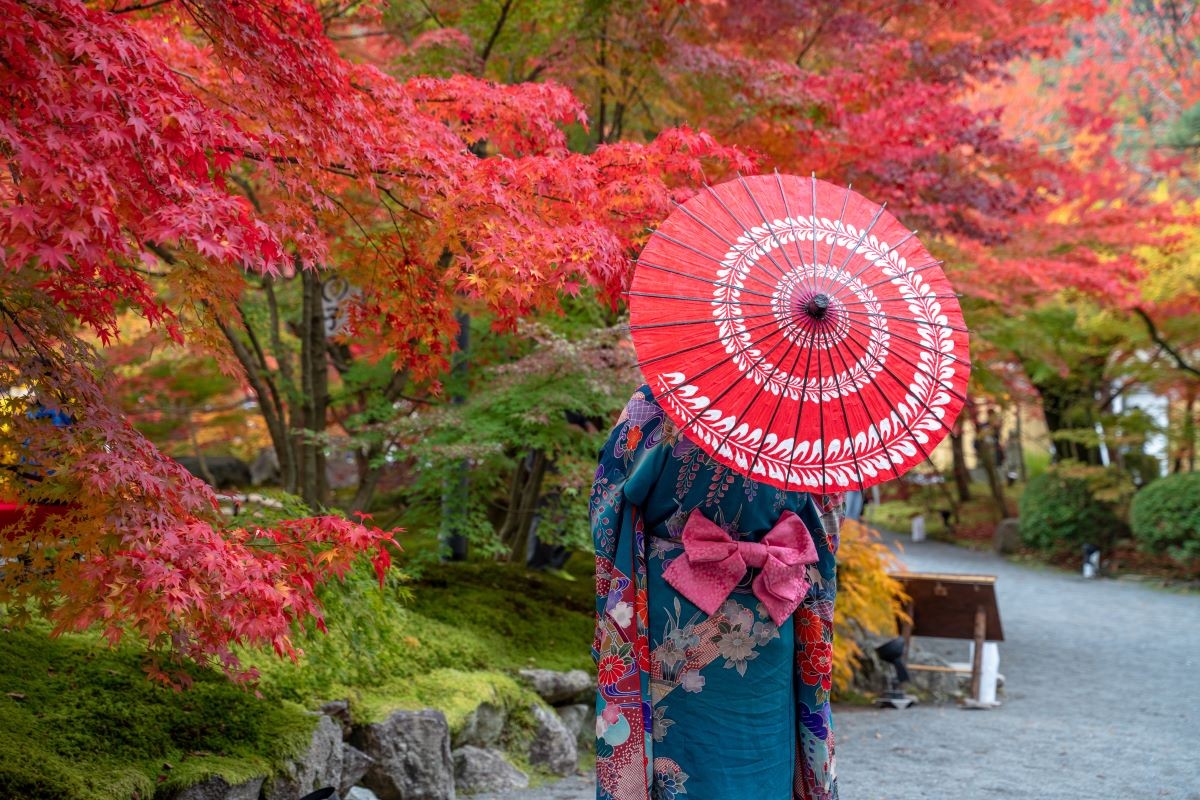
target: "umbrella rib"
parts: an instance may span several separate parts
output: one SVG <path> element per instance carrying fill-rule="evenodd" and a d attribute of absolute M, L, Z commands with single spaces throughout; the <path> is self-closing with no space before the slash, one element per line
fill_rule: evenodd
<path fill-rule="evenodd" d="M 676 209 L 681 211 L 687 216 L 709 231 L 715 236 L 731 250 L 735 249 L 735 245 L 729 241 L 721 234 L 684 206 L 686 205 L 675 203 Z M 783 274 L 776 275 L 772 274 L 757 258 L 750 262 L 758 267 L 769 278 L 776 281 Z M 741 225 L 740 221 L 733 217 L 735 222 Z"/>
<path fill-rule="evenodd" d="M 643 260 L 636 261 L 637 266 L 645 266 L 649 268 L 687 278 L 704 283 L 708 286 L 731 289 L 740 292 L 766 298 L 772 298 L 773 295 L 764 293 L 738 286 L 734 284 L 715 282 L 701 276 L 672 269 L 648 262 Z"/>
<path fill-rule="evenodd" d="M 782 363 L 782 357 L 773 364 L 765 383 L 769 384 L 774 377 Z M 727 432 L 716 448 L 716 452 L 719 453 L 721 448 L 725 446 L 736 427 L 732 427 Z M 751 398 L 742 412 L 740 416 L 744 418 L 747 415 L 758 396 L 751 393 Z M 760 440 L 759 452 L 761 452 L 761 441 L 765 440 L 765 436 L 769 430 L 769 426 L 763 431 L 763 440 Z M 753 470 L 754 462 L 752 462 L 750 468 L 750 474 L 748 475 L 753 481 Z M 786 336 L 772 348 L 772 351 L 781 343 L 789 338 Z M 780 395 L 780 401 L 781 403 L 783 393 L 781 390 Z M 778 409 L 778 401 L 775 408 Z M 761 394 L 761 388 L 758 393 Z M 717 400 L 721 399 L 718 396 Z M 757 462 L 757 455 L 755 460 Z"/>
<path fill-rule="evenodd" d="M 886 442 L 875 421 L 870 419 L 872 415 L 867 413 L 871 427 L 883 447 L 885 455 L 893 471 L 895 478 L 899 479 L 900 475 Z M 873 387 L 894 415 L 896 411 L 890 400 L 874 381 L 870 380 L 866 382 Z M 839 343 L 833 344 L 842 362 L 843 369 L 847 374 L 850 370 L 849 362 Z M 863 483 L 860 471 L 860 484 Z M 860 485 L 860 490 L 867 488 Z"/>
<path fill-rule="evenodd" d="M 720 338 L 711 340 L 707 340 L 670 353 L 653 357 L 644 361 L 637 362 L 637 366 L 642 367 L 689 352 L 716 344 L 722 344 L 726 339 Z M 745 333 L 749 333 L 753 331 L 757 331 L 776 324 L 774 320 L 769 321 L 753 326 L 746 328 Z"/>
<path fill-rule="evenodd" d="M 714 298 L 710 296 L 705 297 L 703 296 L 699 297 L 667 294 L 635 291 L 627 290 L 621 294 L 627 296 L 688 301 L 701 302 L 710 304 L 714 303 Z M 728 303 L 747 306 L 766 307 L 774 307 L 773 303 L 765 303 L 735 300 Z M 716 303 L 723 304 L 729 304 L 724 301 L 716 301 Z"/>
<path fill-rule="evenodd" d="M 813 258 L 810 271 L 800 270 L 801 279 L 800 283 L 806 290 L 810 289 L 810 285 L 816 274 L 817 264 L 816 241 L 817 239 L 815 225 L 816 214 L 815 209 L 815 173 L 812 177 L 813 185 L 813 208 L 811 216 L 813 223 L 812 237 L 813 247 Z M 788 200 L 784 190 L 781 177 L 776 168 L 775 173 L 777 185 L 787 218 L 792 220 L 794 230 L 796 221 L 792 214 Z M 798 257 L 800 253 L 799 241 L 796 246 Z M 785 258 L 788 258 L 781 243 L 780 250 L 784 252 Z M 801 267 L 804 267 L 803 260 L 800 256 Z"/>
<path fill-rule="evenodd" d="M 873 303 L 878 303 L 882 304 L 898 302 L 910 302 L 905 298 L 882 298 L 884 299 L 866 300 L 862 300 L 851 302 L 842 301 L 840 304 L 844 306 L 854 306 L 867 305 Z M 958 299 L 962 296 L 958 293 L 948 293 L 946 294 L 937 294 L 925 296 L 921 299 Z"/>
<path fill-rule="evenodd" d="M 945 380 L 930 373 L 925 372 L 943 388 L 957 398 L 965 403 L 967 402 L 967 398 L 956 390 L 952 385 Z M 873 356 L 876 362 L 896 380 L 905 386 L 908 386 L 892 373 L 885 363 L 872 354 L 864 346 L 864 351 Z M 897 351 L 891 351 L 895 356 L 909 366 L 917 370 L 921 370 L 921 365 L 915 363 L 908 359 Z M 862 346 L 859 342 L 855 341 L 855 344 Z"/>
<path fill-rule="evenodd" d="M 660 294 L 641 292 L 628 291 L 621 293 L 625 295 L 667 299 L 691 300 L 712 303 L 715 299 L 711 297 L 692 297 Z M 735 300 L 728 303 L 734 303 L 740 306 L 772 308 L 776 307 L 776 304 L 760 302 Z M 716 301 L 723 305 L 728 304 L 726 301 Z"/>
<path fill-rule="evenodd" d="M 897 278 L 916 274 L 933 268 L 942 266 L 945 262 L 942 260 L 936 260 L 905 271 L 864 286 L 860 288 L 865 291 L 893 281 Z"/>
<path fill-rule="evenodd" d="M 707 184 L 704 188 L 731 220 L 745 232 L 749 232 L 750 228 L 733 213 L 714 190 Z M 765 248 L 761 248 L 763 253 L 775 268 L 777 273 L 774 277 L 778 279 L 786 277 L 787 272 L 782 268 L 771 253 L 769 249 Z M 753 263 L 758 264 L 762 262 L 756 259 Z M 763 271 L 769 273 L 764 266 Z M 756 247 L 760 246 L 755 242 Z"/>
<path fill-rule="evenodd" d="M 965 333 L 970 333 L 967 328 L 950 324 L 899 316 L 880 312 L 858 311 L 846 309 L 845 313 L 849 315 L 872 317 L 881 317 L 887 319 L 913 323 L 930 325 Z"/>
<path fill-rule="evenodd" d="M 776 230 L 767 218 L 765 213 L 747 184 L 743 176 L 738 172 L 737 179 L 761 217 L 764 225 L 771 234 L 779 251 L 788 267 L 789 274 L 796 272 L 796 266 L 792 263 Z M 790 212 L 785 200 L 785 214 L 790 218 Z M 801 267 L 805 266 L 801 258 Z"/>
<path fill-rule="evenodd" d="M 827 487 L 826 476 L 826 441 L 824 421 L 824 410 L 825 404 L 822 396 L 822 384 L 821 355 L 818 349 L 817 356 L 817 370 L 819 429 L 821 477 L 821 487 L 823 490 Z"/>
<path fill-rule="evenodd" d="M 785 485 L 789 484 L 797 447 L 797 440 L 800 430 L 808 392 L 807 383 L 812 360 L 813 348 L 809 347 L 805 365 L 804 376 L 800 384 L 798 407 L 794 432 L 791 438 L 792 446 L 784 479 Z M 820 395 L 818 386 L 818 404 Z"/>
<path fill-rule="evenodd" d="M 888 405 L 909 434 L 924 456 L 926 461 L 930 459 L 930 453 L 922 446 L 910 427 L 899 412 L 893 407 L 889 399 Z M 863 351 L 872 356 L 876 363 L 907 393 L 908 384 L 898 377 L 885 363 L 867 349 Z M 936 379 L 943 387 L 965 402 L 966 398 L 959 394 L 941 379 Z M 933 415 L 948 432 L 952 432 L 952 428 L 937 416 Z M 916 366 L 904 360 L 912 366 Z"/>
<path fill-rule="evenodd" d="M 854 246 L 838 268 L 839 273 L 844 271 L 852 259 L 857 253 L 862 243 L 880 218 L 886 209 L 886 202 L 879 207 L 868 225 L 864 228 Z M 835 294 L 840 285 L 827 275 L 823 280 L 821 291 L 828 294 Z"/>
<path fill-rule="evenodd" d="M 961 358 L 951 353 L 947 353 L 924 343 L 896 333 L 885 327 L 880 327 L 873 325 L 869 325 L 872 330 L 884 332 L 891 338 L 895 338 L 930 352 L 935 353 L 950 359 L 959 364 L 970 367 L 970 362 Z"/>
<path fill-rule="evenodd" d="M 850 283 L 856 280 L 875 264 L 870 260 L 866 260 L 865 264 L 852 276 L 847 281 L 841 282 L 834 294 L 834 298 L 841 299 L 844 291 L 850 288 Z M 884 255 L 895 251 L 918 233 L 914 229 L 894 245 L 889 247 L 888 251 Z"/>
<path fill-rule="evenodd" d="M 853 441 L 854 437 L 850 429 L 850 422 L 847 415 L 844 393 L 837 392 L 838 399 L 842 414 L 843 425 L 847 434 L 847 441 L 861 490 L 863 483 L 863 477 L 861 467 L 859 463 Z M 832 344 L 829 339 L 829 331 L 822 331 L 822 341 L 830 346 L 824 349 L 828 350 L 832 348 Z M 831 372 L 835 371 L 832 354 L 829 356 Z M 835 378 L 834 390 L 837 390 Z M 842 366 L 845 367 L 845 361 Z"/>
<path fill-rule="evenodd" d="M 852 184 L 848 184 L 846 188 L 837 223 L 833 232 L 830 236 L 830 246 L 828 255 L 824 269 L 827 273 L 832 267 L 832 261 L 834 248 L 838 233 L 844 230 L 844 215 L 852 190 Z M 814 279 L 812 291 L 819 292 L 823 286 L 822 279 L 818 277 L 814 269 Z"/>
<path fill-rule="evenodd" d="M 886 395 L 874 381 L 868 381 L 884 401 L 891 413 L 898 419 L 921 452 L 926 461 L 931 457 L 917 438 L 911 428 Z M 872 425 L 880 439 L 896 478 L 900 479 L 900 474 L 883 438 L 872 420 Z M 889 375 L 902 387 L 907 389 L 907 385 L 903 382 L 889 370 L 887 370 Z M 887 369 L 881 360 L 868 352 L 882 368 Z"/>
<path fill-rule="evenodd" d="M 783 404 L 785 392 L 781 390 L 765 429 L 768 433 L 772 431 L 776 417 Z M 749 472 L 752 476 L 754 469 L 758 462 L 766 443 L 767 434 L 764 434 L 753 459 L 750 463 Z M 788 370 L 788 374 L 794 378 L 796 368 L 799 364 L 800 356 L 806 350 L 798 345 L 795 349 L 795 356 L 791 365 Z M 798 398 L 802 400 L 803 391 L 798 393 Z M 785 488 L 787 484 L 786 474 L 784 480 Z M 778 436 L 775 443 L 780 441 Z M 811 349 L 807 350 L 811 355 Z"/>
<path fill-rule="evenodd" d="M 654 234 L 676 245 L 684 248 L 723 267 L 729 268 L 723 260 L 709 253 L 703 251 L 682 241 L 663 233 L 658 229 Z M 775 289 L 775 284 L 769 283 L 747 272 L 747 277 L 768 288 Z"/>
<path fill-rule="evenodd" d="M 704 324 L 712 324 L 717 321 L 712 317 L 703 319 L 654 323 L 645 323 L 629 326 L 630 330 L 642 330 L 676 326 Z M 755 319 L 760 319 L 766 317 L 774 317 L 775 313 L 760 313 L 762 314 L 746 315 L 735 318 L 740 320 Z"/>
<path fill-rule="evenodd" d="M 703 377 L 717 368 L 730 363 L 728 359 L 722 359 L 710 365 L 695 375 L 689 377 L 689 381 Z M 760 348 L 773 334 L 770 333 L 742 348 L 741 353 L 745 353 L 750 349 Z M 681 384 L 655 397 L 658 399 L 664 398 L 673 393 L 685 385 Z M 715 403 L 736 384 L 731 382 L 719 396 L 710 402 L 710 407 Z M 753 365 L 756 366 L 770 354 L 779 343 L 774 346 Z M 781 336 L 781 343 L 786 337 L 782 330 L 778 330 Z M 681 428 L 689 426 L 700 416 L 698 416 Z"/>
<path fill-rule="evenodd" d="M 817 245 L 817 232 L 816 228 L 817 214 L 816 183 L 815 172 L 810 173 L 811 197 L 812 246 L 812 274 L 804 281 L 804 286 L 807 291 L 815 291 L 814 282 L 816 279 L 818 266 Z M 782 184 L 780 180 L 780 188 L 781 194 L 783 193 Z"/>
<path fill-rule="evenodd" d="M 702 409 L 689 420 L 681 426 L 681 431 L 689 428 L 706 412 L 710 410 L 731 390 L 737 385 L 736 381 L 730 383 L 715 397 L 711 400 L 706 408 Z M 781 329 L 779 340 L 767 351 L 759 356 L 758 360 L 751 366 L 751 370 L 755 369 L 773 353 L 788 338 Z M 692 378 L 693 379 L 700 377 L 718 367 L 731 362 L 723 360 L 712 365 L 702 372 Z M 770 335 L 764 337 L 752 346 L 757 347 L 769 340 Z M 720 446 L 724 446 L 728 439 L 729 433 L 732 433 L 732 429 L 722 441 Z M 670 392 L 662 394 L 663 398 Z M 748 370 L 742 370 L 743 374 Z M 747 352 L 745 348 L 742 352 Z"/>

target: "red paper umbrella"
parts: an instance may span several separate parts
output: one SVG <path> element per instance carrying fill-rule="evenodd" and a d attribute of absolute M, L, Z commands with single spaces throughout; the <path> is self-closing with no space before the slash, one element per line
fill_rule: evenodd
<path fill-rule="evenodd" d="M 631 327 L 640 367 L 668 417 L 717 461 L 778 488 L 803 491 L 861 488 L 896 477 L 925 459 L 950 429 L 963 404 L 969 374 L 968 335 L 957 300 L 939 265 L 919 241 L 882 207 L 849 190 L 819 180 L 777 175 L 740 178 L 704 190 L 672 213 L 643 249 L 630 292 Z"/>

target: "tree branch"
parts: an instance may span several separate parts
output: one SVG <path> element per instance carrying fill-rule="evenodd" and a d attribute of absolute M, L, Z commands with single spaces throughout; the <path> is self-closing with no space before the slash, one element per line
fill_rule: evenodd
<path fill-rule="evenodd" d="M 500 10 L 500 14 L 488 40 L 483 50 L 480 55 L 481 67 L 485 65 L 496 42 L 505 24 L 508 15 L 510 11 L 515 4 L 516 0 L 504 0 Z"/>
<path fill-rule="evenodd" d="M 1177 351 L 1162 337 L 1153 321 L 1146 311 L 1139 307 L 1134 307 L 1134 312 L 1141 318 L 1145 325 L 1150 338 L 1172 357 L 1179 369 L 1200 377 L 1200 369 L 1189 364 L 1178 351 Z"/>
<path fill-rule="evenodd" d="M 153 0 L 149 2 L 117 8 L 113 8 L 109 9 L 109 13 L 116 14 L 121 14 L 150 9 L 174 1 L 172 0 Z"/>

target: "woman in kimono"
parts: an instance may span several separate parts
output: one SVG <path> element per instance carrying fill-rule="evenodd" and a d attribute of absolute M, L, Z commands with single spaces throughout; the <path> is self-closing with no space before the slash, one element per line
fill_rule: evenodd
<path fill-rule="evenodd" d="M 822 498 L 826 514 L 810 494 L 783 491 L 749 479 L 716 462 L 679 432 L 644 385 L 631 399 L 602 451 L 589 503 L 596 555 L 597 621 L 593 650 L 598 672 L 596 736 L 598 800 L 830 800 L 837 797 L 830 705 L 833 611 L 836 583 L 837 527 L 832 498 Z"/>

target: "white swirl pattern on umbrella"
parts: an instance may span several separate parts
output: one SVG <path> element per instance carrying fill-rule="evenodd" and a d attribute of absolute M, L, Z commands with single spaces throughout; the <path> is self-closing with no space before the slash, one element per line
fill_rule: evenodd
<path fill-rule="evenodd" d="M 741 300 L 741 290 L 751 269 L 756 267 L 760 258 L 785 243 L 818 240 L 850 250 L 857 244 L 857 252 L 881 267 L 888 265 L 903 268 L 905 261 L 887 244 L 870 235 L 864 237 L 855 226 L 828 219 L 809 216 L 796 219 L 789 217 L 768 222 L 744 232 L 725 255 L 717 272 L 712 304 L 718 334 L 733 362 L 755 384 L 776 395 L 781 392 L 790 399 L 796 399 L 802 391 L 804 400 L 829 400 L 856 392 L 876 377 L 887 360 L 890 341 L 885 316 L 871 316 L 872 323 L 857 323 L 869 331 L 867 347 L 857 361 L 847 369 L 816 377 L 808 375 L 799 378 L 771 361 L 756 347 L 745 323 Z M 783 276 L 786 281 L 790 275 L 800 282 L 813 280 L 830 281 L 848 289 L 857 297 L 861 310 L 854 313 L 882 314 L 882 306 L 876 295 L 851 273 L 835 265 L 803 265 Z M 849 332 L 849 324 L 833 327 L 831 332 L 841 336 L 825 336 L 818 348 L 826 350 Z M 786 332 L 791 333 L 797 325 L 785 319 L 773 298 L 772 304 Z M 831 312 L 847 316 L 836 300 Z"/>

